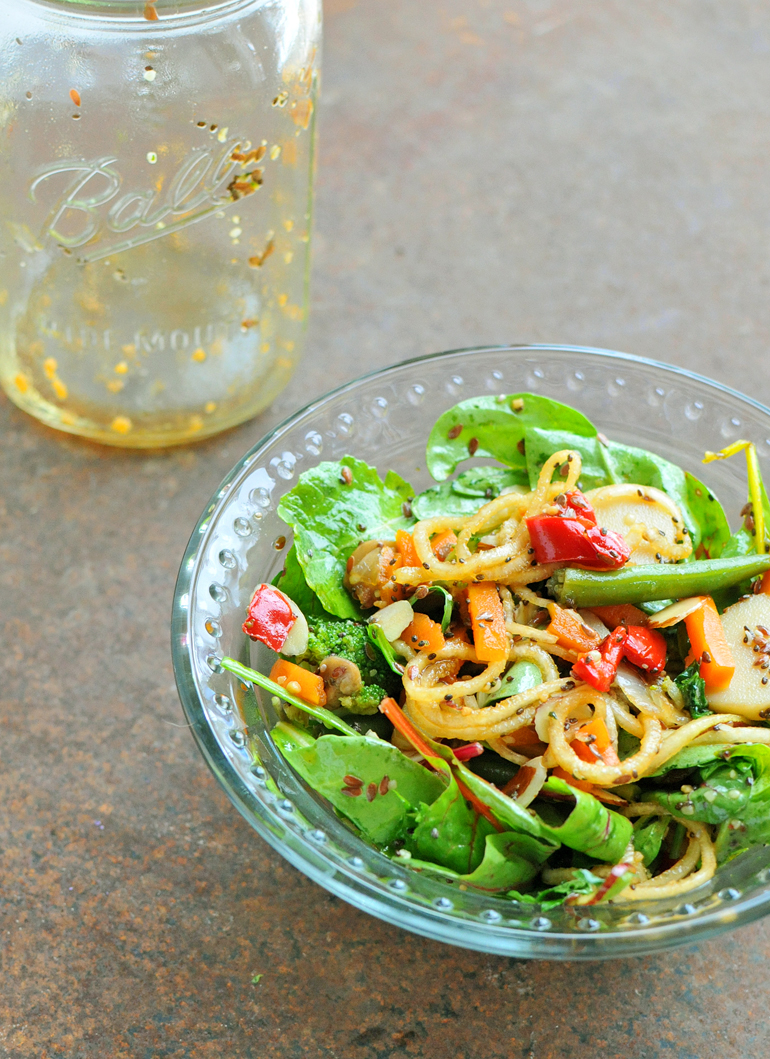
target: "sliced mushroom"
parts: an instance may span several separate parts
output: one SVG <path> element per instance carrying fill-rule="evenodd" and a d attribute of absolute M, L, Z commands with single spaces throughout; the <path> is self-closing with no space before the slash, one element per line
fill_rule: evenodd
<path fill-rule="evenodd" d="M 332 655 L 327 657 L 320 663 L 319 672 L 324 681 L 327 698 L 327 706 L 338 706 L 342 697 L 350 697 L 360 690 L 363 685 L 362 677 L 358 666 L 354 663 L 339 656 Z"/>
<path fill-rule="evenodd" d="M 356 597 L 363 608 L 367 609 L 373 607 L 375 600 L 375 590 L 379 581 L 380 554 L 384 543 L 375 539 L 364 542 L 357 547 L 350 557 L 347 564 L 347 571 L 343 580 L 345 587 Z"/>

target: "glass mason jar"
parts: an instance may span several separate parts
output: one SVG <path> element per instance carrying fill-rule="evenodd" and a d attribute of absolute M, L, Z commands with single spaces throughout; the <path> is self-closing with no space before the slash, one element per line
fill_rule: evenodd
<path fill-rule="evenodd" d="M 306 317 L 316 89 L 321 25 L 321 0 L 3 0 L 0 44 L 0 382 L 14 403 L 51 426 L 110 444 L 135 447 L 167 446 L 200 438 L 244 421 L 269 404 L 289 379 L 300 352 Z"/>

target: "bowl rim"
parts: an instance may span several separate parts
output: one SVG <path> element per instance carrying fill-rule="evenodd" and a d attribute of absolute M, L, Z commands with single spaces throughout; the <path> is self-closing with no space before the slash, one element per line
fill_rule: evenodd
<path fill-rule="evenodd" d="M 535 931 L 491 922 L 459 920 L 448 910 L 415 903 L 396 891 L 384 893 L 375 879 L 341 877 L 341 868 L 329 861 L 323 866 L 323 847 L 310 832 L 291 835 L 288 842 L 279 816 L 253 795 L 223 751 L 206 718 L 198 691 L 188 645 L 191 641 L 189 598 L 196 572 L 196 559 L 203 551 L 213 518 L 228 496 L 230 485 L 256 456 L 301 419 L 333 399 L 372 379 L 384 379 L 404 369 L 437 360 L 467 355 L 501 352 L 521 353 L 550 352 L 578 353 L 608 360 L 628 362 L 697 382 L 737 399 L 770 418 L 770 408 L 743 393 L 697 372 L 661 361 L 597 347 L 546 343 L 524 343 L 462 347 L 415 357 L 362 374 L 316 398 L 284 418 L 249 448 L 226 474 L 202 510 L 184 551 L 173 593 L 171 624 L 171 650 L 174 673 L 181 704 L 199 751 L 236 809 L 268 844 L 305 875 L 345 902 L 382 920 L 428 938 L 495 955 L 523 958 L 586 960 L 639 956 L 672 948 L 746 924 L 770 912 L 770 887 L 732 905 L 705 911 L 691 919 L 678 917 L 646 926 L 640 917 L 640 926 L 608 932 Z"/>

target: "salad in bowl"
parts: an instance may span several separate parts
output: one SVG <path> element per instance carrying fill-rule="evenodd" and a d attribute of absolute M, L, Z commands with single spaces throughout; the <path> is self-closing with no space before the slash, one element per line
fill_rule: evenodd
<path fill-rule="evenodd" d="M 770 841 L 770 510 L 754 444 L 739 439 L 704 460 L 747 457 L 747 500 L 734 533 L 713 490 L 662 455 L 606 438 L 582 412 L 542 393 L 520 392 L 469 397 L 447 409 L 425 433 L 426 464 L 435 484 L 419 491 L 393 470 L 384 474 L 352 453 L 311 465 L 281 498 L 276 512 L 294 538 L 278 576 L 253 586 L 239 619 L 254 648 L 253 659 L 217 658 L 217 667 L 268 693 L 275 716 L 269 736 L 285 763 L 352 833 L 403 869 L 464 893 L 479 893 L 545 911 L 561 906 L 633 905 L 658 899 L 687 899 L 740 854 Z"/>

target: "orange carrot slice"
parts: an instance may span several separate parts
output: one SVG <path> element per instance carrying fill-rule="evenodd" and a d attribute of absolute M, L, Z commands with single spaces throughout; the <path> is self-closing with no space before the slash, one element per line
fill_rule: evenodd
<path fill-rule="evenodd" d="M 610 630 L 622 624 L 646 627 L 650 618 L 638 608 L 631 604 L 617 604 L 590 608 L 591 612 L 601 619 Z"/>
<path fill-rule="evenodd" d="M 445 641 L 440 624 L 432 620 L 428 615 L 418 612 L 402 634 L 403 641 L 415 650 L 431 653 L 438 652 L 444 647 Z"/>
<path fill-rule="evenodd" d="M 443 562 L 454 549 L 457 544 L 457 536 L 452 530 L 448 529 L 439 533 L 431 539 L 431 548 L 438 559 Z"/>
<path fill-rule="evenodd" d="M 324 683 L 322 678 L 287 660 L 279 659 L 273 666 L 269 677 L 288 691 L 312 705 L 325 706 L 327 701 Z"/>
<path fill-rule="evenodd" d="M 557 637 L 560 645 L 581 653 L 597 648 L 602 639 L 582 621 L 580 617 L 575 611 L 555 606 L 553 612 L 553 618 L 545 630 Z"/>
<path fill-rule="evenodd" d="M 727 642 L 720 617 L 713 600 L 710 596 L 704 596 L 700 607 L 684 618 L 691 645 L 693 659 L 700 659 L 700 674 L 705 683 L 707 691 L 720 691 L 730 684 L 735 668 L 734 662 L 730 648 Z"/>
<path fill-rule="evenodd" d="M 586 762 L 593 763 L 601 762 L 608 765 L 617 766 L 620 762 L 605 723 L 600 717 L 594 717 L 592 721 L 580 727 L 571 746 L 576 755 Z"/>
<path fill-rule="evenodd" d="M 498 594 L 496 585 L 491 582 L 474 583 L 468 587 L 468 603 L 477 658 L 481 661 L 500 661 L 508 658 L 509 642 L 502 603 Z"/>
<path fill-rule="evenodd" d="M 411 567 L 420 567 L 421 563 L 417 553 L 412 535 L 403 530 L 398 530 L 396 534 L 396 546 L 402 558 L 404 566 Z"/>

